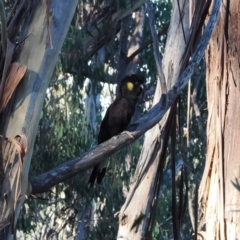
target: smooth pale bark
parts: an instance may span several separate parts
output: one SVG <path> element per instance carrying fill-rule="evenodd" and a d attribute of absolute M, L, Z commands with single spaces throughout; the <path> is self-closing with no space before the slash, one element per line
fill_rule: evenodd
<path fill-rule="evenodd" d="M 57 0 L 51 0 L 51 13 L 47 7 L 47 3 L 44 1 L 38 5 L 31 23 L 30 24 L 28 30 L 28 37 L 21 52 L 18 62 L 27 66 L 28 68 L 27 72 L 18 89 L 13 112 L 7 125 L 6 136 L 9 137 L 13 137 L 18 134 L 22 134 L 26 135 L 28 144 L 26 154 L 23 162 L 21 178 L 20 177 L 21 192 L 20 197 L 15 201 L 16 207 L 9 207 L 9 213 L 12 213 L 12 209 L 15 209 L 14 218 L 17 218 L 20 211 L 21 207 L 31 190 L 28 183 L 28 174 L 32 155 L 33 147 L 36 135 L 42 107 L 47 88 L 54 68 L 58 57 L 59 52 L 66 34 L 77 4 L 77 0 L 68 0 L 60 2 Z M 17 223 L 10 222 L 13 226 L 8 228 L 8 234 L 6 234 L 6 239 L 12 239 L 14 226 Z M 10 182 L 12 176 L 8 176 Z M 47 20 L 49 16 L 49 26 Z"/>
<path fill-rule="evenodd" d="M 240 162 L 239 158 L 240 154 L 240 110 L 239 106 L 240 92 L 240 71 L 239 67 L 240 45 L 240 37 L 239 14 L 240 0 L 224 0 L 221 7 L 220 16 L 216 29 L 210 42 L 206 56 L 207 64 L 207 93 L 208 111 L 207 134 L 207 149 L 206 164 L 199 191 L 201 213 L 202 213 L 201 219 L 202 225 L 199 233 L 204 239 L 219 240 L 231 240 L 240 238 L 240 191 L 235 188 L 233 184 L 240 180 Z"/>
<path fill-rule="evenodd" d="M 139 183 L 135 182 L 131 188 L 125 203 L 122 208 L 120 214 L 120 221 L 118 234 L 118 238 L 135 240 L 144 238 L 148 219 L 154 199 L 154 187 L 159 161 L 159 157 L 161 153 L 161 148 L 162 144 L 159 140 L 161 135 L 161 129 L 160 125 L 164 128 L 166 117 L 161 122 L 147 132 L 144 143 L 142 152 L 139 161 L 136 172 L 147 171 Z M 168 90 L 177 80 L 180 73 L 180 62 L 185 50 L 185 43 L 183 35 L 182 28 L 179 27 L 180 21 L 179 13 L 177 5 L 177 1 L 174 1 L 174 6 L 170 25 L 168 35 L 163 62 L 163 71 L 169 87 Z M 185 35 L 189 35 L 188 14 L 188 1 L 180 1 L 180 9 L 183 8 L 184 16 L 183 22 L 184 26 Z M 158 80 L 156 91 L 154 98 L 154 104 L 158 102 L 161 96 L 160 83 Z M 131 229 L 136 220 L 143 214 L 147 216 L 140 223 L 137 228 Z M 151 164 L 149 168 L 146 165 Z"/>

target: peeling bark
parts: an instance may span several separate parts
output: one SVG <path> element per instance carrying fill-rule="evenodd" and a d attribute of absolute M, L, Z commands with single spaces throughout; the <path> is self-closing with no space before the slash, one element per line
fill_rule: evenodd
<path fill-rule="evenodd" d="M 240 206 L 240 191 L 235 188 L 233 183 L 240 179 L 240 160 L 239 162 L 240 150 L 239 146 L 240 142 L 240 109 L 238 105 L 240 97 L 240 82 L 239 78 L 240 72 L 239 66 L 240 46 L 240 27 L 238 23 L 239 17 L 240 2 L 236 0 L 224 0 L 221 8 L 219 20 L 206 54 L 207 68 L 207 93 L 208 111 L 207 134 L 207 149 L 206 164 L 199 191 L 200 208 L 202 208 L 202 214 L 201 219 L 202 225 L 200 229 L 204 232 L 205 239 L 220 240 L 226 240 L 239 239 L 240 235 L 240 216 L 239 212 Z M 205 230 L 203 226 L 205 223 Z"/>

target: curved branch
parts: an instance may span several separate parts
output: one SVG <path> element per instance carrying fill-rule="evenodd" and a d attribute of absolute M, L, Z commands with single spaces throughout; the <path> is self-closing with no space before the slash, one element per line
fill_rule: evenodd
<path fill-rule="evenodd" d="M 194 71 L 194 69 L 199 63 L 203 56 L 217 21 L 221 2 L 220 0 L 215 0 L 209 20 L 199 43 L 189 63 L 174 86 L 166 94 L 162 94 L 160 101 L 141 118 L 135 123 L 130 125 L 128 130 L 134 138 L 130 138 L 128 134 L 124 133 L 114 137 L 93 149 L 91 149 L 86 153 L 81 156 L 63 164 L 58 167 L 32 179 L 30 183 L 32 186 L 32 193 L 34 194 L 46 191 L 57 184 L 66 180 L 69 178 L 74 176 L 79 173 L 83 172 L 99 163 L 119 150 L 132 143 L 161 120 L 168 109 L 174 102 L 177 96 L 179 96 L 187 84 Z"/>

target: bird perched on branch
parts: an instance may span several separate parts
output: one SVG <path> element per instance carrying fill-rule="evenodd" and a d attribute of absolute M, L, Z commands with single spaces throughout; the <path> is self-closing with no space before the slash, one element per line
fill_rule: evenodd
<path fill-rule="evenodd" d="M 107 110 L 106 114 L 102 121 L 98 137 L 98 144 L 100 144 L 114 136 L 119 134 L 125 130 L 129 124 L 134 113 L 136 104 L 137 104 L 138 98 L 142 91 L 141 83 L 143 85 L 144 79 L 136 75 L 131 75 L 129 76 L 125 76 L 121 81 L 118 94 L 116 98 Z M 91 175 L 88 182 L 91 188 L 94 184 L 95 180 L 97 180 L 97 183 L 100 184 L 106 172 L 106 167 L 101 167 L 99 164 L 94 167 Z"/>

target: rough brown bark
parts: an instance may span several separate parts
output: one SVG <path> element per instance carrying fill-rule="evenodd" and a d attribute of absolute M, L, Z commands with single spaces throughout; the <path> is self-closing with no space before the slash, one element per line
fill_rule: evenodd
<path fill-rule="evenodd" d="M 240 191 L 235 188 L 233 183 L 240 179 L 240 163 L 239 159 L 240 153 L 240 109 L 238 104 L 240 97 L 240 81 L 239 77 L 240 73 L 239 65 L 240 57 L 240 33 L 239 18 L 240 0 L 224 0 L 221 8 L 220 17 L 206 54 L 207 68 L 207 93 L 208 111 L 207 134 L 207 148 L 206 165 L 200 187 L 199 191 L 200 203 L 200 208 L 202 211 L 201 222 L 205 223 L 205 227 L 200 225 L 200 233 L 205 239 L 218 240 L 231 240 L 240 238 Z"/>

